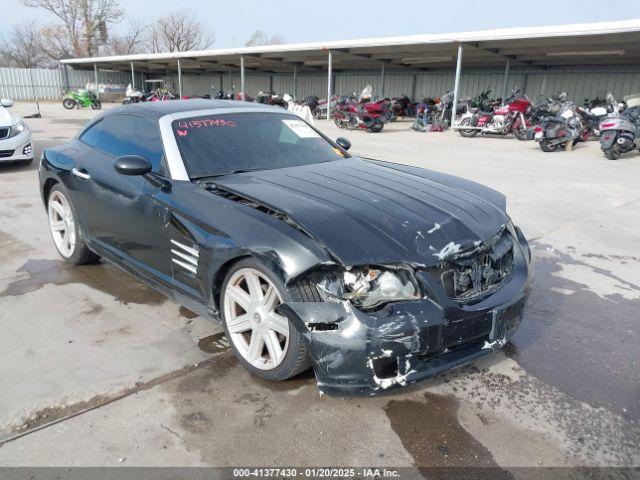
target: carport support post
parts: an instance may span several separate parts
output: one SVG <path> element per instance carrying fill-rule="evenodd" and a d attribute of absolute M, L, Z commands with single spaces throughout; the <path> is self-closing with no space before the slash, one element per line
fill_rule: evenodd
<path fill-rule="evenodd" d="M 245 73 L 244 56 L 241 56 L 240 59 L 241 79 L 241 101 L 245 101 Z"/>
<path fill-rule="evenodd" d="M 503 101 L 503 105 L 505 102 L 507 97 L 508 81 L 510 66 L 510 58 L 507 58 L 505 69 L 503 85 L 503 96 L 502 94 Z"/>
<path fill-rule="evenodd" d="M 332 52 L 330 49 L 328 52 L 328 77 L 327 100 L 327 120 L 330 120 L 331 115 L 330 106 L 330 102 L 332 90 Z"/>
<path fill-rule="evenodd" d="M 97 65 L 98 64 L 94 63 L 94 72 L 95 84 L 95 88 L 96 98 L 100 99 L 99 98 L 99 94 L 98 77 L 98 72 Z"/>
<path fill-rule="evenodd" d="M 384 61 L 381 65 L 381 95 L 384 99 L 385 95 L 385 65 Z"/>
<path fill-rule="evenodd" d="M 297 65 L 294 64 L 293 67 L 293 98 L 295 102 L 297 99 Z"/>
<path fill-rule="evenodd" d="M 135 81 L 134 66 L 133 61 L 130 62 L 131 74 L 131 80 L 132 90 L 135 90 Z"/>
<path fill-rule="evenodd" d="M 69 78 L 68 65 L 66 64 L 64 64 L 64 78 L 66 89 L 68 92 L 70 89 L 70 83 Z"/>
<path fill-rule="evenodd" d="M 460 81 L 461 67 L 463 51 L 463 46 L 459 43 L 457 54 L 457 61 L 455 78 L 454 87 L 454 96 L 452 108 L 450 125 L 454 124 L 457 108 L 459 92 L 459 85 Z"/>
<path fill-rule="evenodd" d="M 181 63 L 180 59 L 177 59 L 178 75 L 178 86 L 180 100 L 182 97 L 182 80 Z"/>

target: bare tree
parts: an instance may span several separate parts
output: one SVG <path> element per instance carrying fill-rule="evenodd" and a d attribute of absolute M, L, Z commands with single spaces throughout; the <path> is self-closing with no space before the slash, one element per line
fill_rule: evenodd
<path fill-rule="evenodd" d="M 280 45 L 286 43 L 285 39 L 279 35 L 274 35 L 270 37 L 267 33 L 261 30 L 256 30 L 251 36 L 244 46 L 248 47 L 253 46 Z"/>
<path fill-rule="evenodd" d="M 107 42 L 109 24 L 120 21 L 122 14 L 117 0 L 22 0 L 26 6 L 44 9 L 58 18 L 61 23 L 52 32 L 64 33 L 66 45 L 65 49 L 77 57 L 84 56 L 94 56 L 98 51 L 99 45 Z"/>
<path fill-rule="evenodd" d="M 212 33 L 206 32 L 205 28 L 194 16 L 189 10 L 185 11 L 181 10 L 169 14 L 157 20 L 150 28 L 147 41 L 147 50 L 154 53 L 161 52 L 174 52 L 204 49 L 213 45 L 214 41 L 214 37 Z"/>
<path fill-rule="evenodd" d="M 106 54 L 125 55 L 144 52 L 144 38 L 150 28 L 147 25 L 140 21 L 133 18 L 129 20 L 127 31 L 123 34 L 111 34 L 109 44 L 106 49 Z"/>
<path fill-rule="evenodd" d="M 32 22 L 27 21 L 20 24 L 14 25 L 8 36 L 0 41 L 0 63 L 5 66 L 21 68 L 38 68 L 50 66 L 50 62 L 45 52 L 41 41 L 40 28 L 38 25 Z"/>

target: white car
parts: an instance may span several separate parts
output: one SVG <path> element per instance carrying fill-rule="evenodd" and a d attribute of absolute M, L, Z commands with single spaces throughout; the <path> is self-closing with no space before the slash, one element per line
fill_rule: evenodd
<path fill-rule="evenodd" d="M 8 110 L 13 105 L 13 101 L 8 99 L 0 99 L 0 164 L 12 162 L 27 165 L 33 161 L 34 155 L 31 134 L 31 132 L 25 122 L 21 118 L 11 114 Z"/>

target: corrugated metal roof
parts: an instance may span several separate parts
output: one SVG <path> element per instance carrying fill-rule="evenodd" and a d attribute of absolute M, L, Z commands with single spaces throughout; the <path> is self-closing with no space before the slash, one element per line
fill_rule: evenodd
<path fill-rule="evenodd" d="M 453 44 L 458 43 L 532 39 L 595 36 L 628 33 L 640 33 L 640 18 L 620 21 L 519 28 L 512 28 L 440 34 L 425 34 L 378 38 L 265 46 L 202 50 L 197 51 L 126 55 L 69 59 L 61 60 L 66 64 L 100 63 L 197 58 L 274 53 L 282 53 L 365 48 L 414 46 L 434 44 Z"/>

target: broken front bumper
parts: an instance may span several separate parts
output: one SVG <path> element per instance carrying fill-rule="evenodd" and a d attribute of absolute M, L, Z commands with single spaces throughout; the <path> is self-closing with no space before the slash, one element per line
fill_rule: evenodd
<path fill-rule="evenodd" d="M 282 304 L 278 307 L 307 341 L 320 391 L 329 394 L 373 395 L 378 392 L 403 386 L 423 380 L 497 350 L 506 344 L 520 324 L 524 307 L 532 286 L 533 268 L 528 250 L 518 249 L 513 271 L 509 280 L 498 290 L 480 302 L 470 306 L 456 304 L 435 294 L 424 300 L 391 304 L 375 312 L 362 312 L 347 302 L 299 302 Z M 425 272 L 417 272 L 417 279 L 424 284 L 430 282 Z"/>

